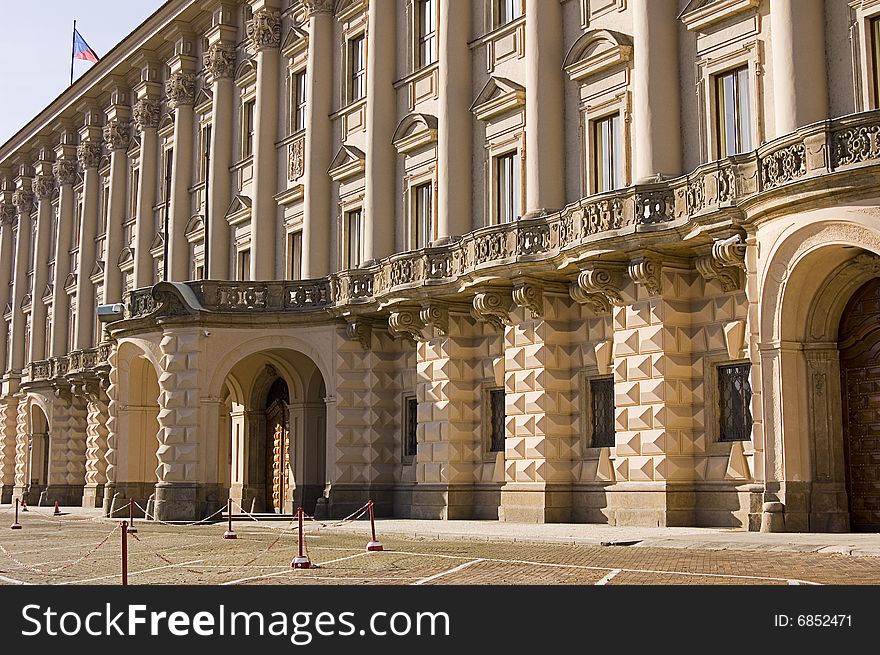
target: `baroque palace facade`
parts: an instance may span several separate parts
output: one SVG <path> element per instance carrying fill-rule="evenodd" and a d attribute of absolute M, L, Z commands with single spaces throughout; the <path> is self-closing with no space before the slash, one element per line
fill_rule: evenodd
<path fill-rule="evenodd" d="M 0 149 L 0 288 L 8 288 L 0 347 L 0 486 L 3 503 L 15 498 L 115 509 L 133 498 L 163 520 L 199 520 L 233 499 L 249 511 L 344 515 L 371 497 L 382 515 L 644 525 L 711 525 L 780 531 L 880 529 L 880 1 L 861 0 L 170 0 Z"/>

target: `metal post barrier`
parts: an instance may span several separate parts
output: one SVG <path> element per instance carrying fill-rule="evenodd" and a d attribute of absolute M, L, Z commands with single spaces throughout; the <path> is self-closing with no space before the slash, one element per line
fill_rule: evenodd
<path fill-rule="evenodd" d="M 17 497 L 15 500 L 15 518 L 14 522 L 11 526 L 12 530 L 23 529 L 19 521 L 19 500 Z"/>
<path fill-rule="evenodd" d="M 223 536 L 224 539 L 236 539 L 237 536 L 233 529 L 232 520 L 232 499 L 230 498 L 227 502 L 228 527 Z"/>
<path fill-rule="evenodd" d="M 304 553 L 303 517 L 303 510 L 301 506 L 297 508 L 298 520 L 298 554 L 291 563 L 291 567 L 295 569 L 307 569 L 311 567 L 311 564 L 308 557 Z"/>
<path fill-rule="evenodd" d="M 368 500 L 369 515 L 371 528 L 371 541 L 367 543 L 366 550 L 369 551 L 383 551 L 383 545 L 377 540 L 376 535 L 374 519 L 374 505 L 372 500 Z"/>
<path fill-rule="evenodd" d="M 133 513 L 134 507 L 134 502 L 133 498 L 130 498 L 129 507 L 129 527 L 127 528 L 127 532 L 135 535 L 138 531 L 134 524 L 134 517 Z"/>
<path fill-rule="evenodd" d="M 121 535 L 122 565 L 122 586 L 128 586 L 128 549 L 127 545 L 128 531 L 128 521 L 121 521 Z"/>

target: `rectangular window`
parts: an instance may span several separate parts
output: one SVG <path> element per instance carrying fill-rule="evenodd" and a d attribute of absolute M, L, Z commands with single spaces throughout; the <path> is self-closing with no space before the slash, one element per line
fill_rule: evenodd
<path fill-rule="evenodd" d="M 102 198 L 97 233 L 98 236 L 103 235 L 106 230 L 108 220 L 109 208 L 109 197 L 110 193 L 109 184 L 105 184 L 102 188 Z"/>
<path fill-rule="evenodd" d="M 880 107 L 880 18 L 873 18 L 870 23 L 872 47 L 872 74 L 874 94 L 874 108 Z"/>
<path fill-rule="evenodd" d="M 490 408 L 490 452 L 503 452 L 505 444 L 505 421 L 506 417 L 505 400 L 505 389 L 494 389 L 489 392 Z"/>
<path fill-rule="evenodd" d="M 360 209 L 346 212 L 345 230 L 346 236 L 346 269 L 352 269 L 357 268 L 360 264 L 362 260 L 361 226 L 362 220 L 362 213 Z"/>
<path fill-rule="evenodd" d="M 237 279 L 241 281 L 245 281 L 250 279 L 250 268 L 251 254 L 250 249 L 238 251 L 237 260 Z"/>
<path fill-rule="evenodd" d="M 419 0 L 418 5 L 418 67 L 421 68 L 433 63 L 437 60 L 437 39 L 436 6 L 434 0 Z"/>
<path fill-rule="evenodd" d="M 293 114 L 292 131 L 296 132 L 306 129 L 306 123 L 307 95 L 306 80 L 306 71 L 302 71 L 294 74 L 292 83 L 293 91 Z"/>
<path fill-rule="evenodd" d="M 741 67 L 716 76 L 716 97 L 718 152 L 720 158 L 752 150 L 751 127 L 751 116 L 748 75 L 748 67 Z"/>
<path fill-rule="evenodd" d="M 620 125 L 620 114 L 613 115 L 593 121 L 593 134 L 594 150 L 593 154 L 594 170 L 594 191 L 598 193 L 614 190 L 622 186 L 622 163 Z"/>
<path fill-rule="evenodd" d="M 520 172 L 519 157 L 517 152 L 513 152 L 496 157 L 496 187 L 495 191 L 496 223 L 506 223 L 511 222 L 519 217 L 519 202 Z"/>
<path fill-rule="evenodd" d="M 193 280 L 204 280 L 204 265 L 196 265 L 195 267 Z"/>
<path fill-rule="evenodd" d="M 405 397 L 405 426 L 404 455 L 410 457 L 416 455 L 417 449 L 417 435 L 418 419 L 417 415 L 418 403 L 416 396 Z"/>
<path fill-rule="evenodd" d="M 495 0 L 496 17 L 495 26 L 499 27 L 513 21 L 522 15 L 522 0 Z"/>
<path fill-rule="evenodd" d="M 362 34 L 349 40 L 349 100 L 353 102 L 366 96 L 366 42 L 365 35 Z"/>
<path fill-rule="evenodd" d="M 750 363 L 742 364 L 719 366 L 717 370 L 718 378 L 720 424 L 719 441 L 746 441 L 751 439 L 752 423 L 750 404 L 752 395 L 749 378 L 750 372 Z"/>
<path fill-rule="evenodd" d="M 254 122 L 255 100 L 250 100 L 244 103 L 243 110 L 243 118 L 242 155 L 244 159 L 253 155 L 254 137 Z"/>
<path fill-rule="evenodd" d="M 294 280 L 298 280 L 302 278 L 302 231 L 298 231 L 289 234 L 288 239 L 288 271 L 289 279 Z"/>
<path fill-rule="evenodd" d="M 614 384 L 613 377 L 604 377 L 590 380 L 589 384 L 591 417 L 591 434 L 590 447 L 610 447 L 615 445 L 615 417 Z"/>
<path fill-rule="evenodd" d="M 212 133 L 212 124 L 208 124 L 203 126 L 201 134 L 200 162 L 201 162 L 199 169 L 200 180 L 205 182 L 208 178 L 209 172 L 210 153 Z"/>
<path fill-rule="evenodd" d="M 137 214 L 137 210 L 139 189 L 139 168 L 135 168 L 132 170 L 131 181 L 130 207 L 129 218 L 135 218 Z"/>
<path fill-rule="evenodd" d="M 427 183 L 416 186 L 413 191 L 414 229 L 415 242 L 414 245 L 416 249 L 427 247 L 435 239 L 433 201 L 433 188 L 432 183 Z"/>
<path fill-rule="evenodd" d="M 173 167 L 173 154 L 174 150 L 173 147 L 168 147 L 165 151 L 165 157 L 164 168 L 165 176 L 163 182 L 163 200 L 170 203 L 170 195 Z"/>

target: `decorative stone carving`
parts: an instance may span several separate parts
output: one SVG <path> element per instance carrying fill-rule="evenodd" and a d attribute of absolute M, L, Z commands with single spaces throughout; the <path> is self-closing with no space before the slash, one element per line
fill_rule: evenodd
<path fill-rule="evenodd" d="M 804 143 L 798 143 L 772 152 L 761 160 L 761 178 L 764 189 L 770 189 L 793 180 L 806 174 L 806 149 Z"/>
<path fill-rule="evenodd" d="M 880 275 L 880 256 L 872 253 L 864 253 L 853 258 L 852 263 L 859 270 L 863 272 L 877 276 Z"/>
<path fill-rule="evenodd" d="M 99 142 L 85 141 L 78 146 L 77 153 L 78 160 L 83 170 L 91 168 L 96 168 L 100 165 L 100 161 L 102 156 L 102 148 Z"/>
<path fill-rule="evenodd" d="M 348 322 L 346 329 L 346 334 L 347 338 L 358 341 L 364 350 L 369 350 L 371 346 L 372 325 L 368 322 L 363 320 L 353 320 Z"/>
<path fill-rule="evenodd" d="M 630 262 L 628 269 L 628 274 L 634 283 L 644 286 L 650 295 L 660 295 L 662 290 L 661 279 L 661 266 L 660 262 L 653 258 L 645 257 L 640 257 Z"/>
<path fill-rule="evenodd" d="M 411 310 L 400 310 L 391 312 L 388 319 L 389 331 L 393 336 L 406 339 L 414 343 L 422 339 L 422 330 L 424 326 L 417 311 Z"/>
<path fill-rule="evenodd" d="M 320 13 L 331 13 L 333 10 L 334 0 L 303 0 L 303 3 L 307 10 L 309 15 Z"/>
<path fill-rule="evenodd" d="M 39 200 L 46 200 L 51 199 L 56 189 L 56 179 L 54 175 L 38 175 L 34 181 L 33 188 Z"/>
<path fill-rule="evenodd" d="M 160 121 L 161 108 L 160 103 L 157 99 L 146 98 L 145 97 L 137 101 L 133 107 L 133 117 L 138 131 L 142 132 L 147 129 L 157 129 Z"/>
<path fill-rule="evenodd" d="M 13 194 L 12 202 L 21 214 L 31 214 L 35 209 L 35 194 L 29 189 L 17 189 Z"/>
<path fill-rule="evenodd" d="M 636 209 L 637 223 L 645 225 L 651 225 L 670 221 L 674 219 L 674 197 L 670 191 L 666 189 L 641 192 L 636 195 Z"/>
<path fill-rule="evenodd" d="M 581 304 L 586 304 L 597 314 L 608 314 L 613 306 L 623 305 L 619 290 L 619 283 L 616 278 L 615 272 L 610 268 L 597 265 L 593 265 L 581 270 L 576 281 L 570 285 L 569 290 L 572 299 Z"/>
<path fill-rule="evenodd" d="M 299 179 L 304 175 L 305 171 L 304 165 L 305 161 L 305 141 L 304 137 L 300 137 L 291 143 L 289 151 L 288 174 L 288 180 L 293 181 Z"/>
<path fill-rule="evenodd" d="M 206 70 L 214 80 L 231 78 L 234 74 L 236 58 L 236 52 L 234 46 L 218 43 L 211 45 L 203 55 L 203 65 Z"/>
<path fill-rule="evenodd" d="M 420 318 L 426 329 L 426 337 L 430 338 L 438 336 L 444 336 L 448 334 L 449 326 L 448 311 L 443 307 L 436 305 L 429 305 L 422 308 L 420 314 Z"/>
<path fill-rule="evenodd" d="M 735 174 L 733 168 L 729 167 L 719 171 L 717 178 L 717 199 L 719 203 L 731 201 L 736 195 L 736 183 Z"/>
<path fill-rule="evenodd" d="M 247 36 L 257 51 L 269 48 L 279 48 L 281 39 L 281 21 L 280 12 L 266 8 L 262 8 L 254 13 L 253 18 L 247 22 L 246 28 Z"/>
<path fill-rule="evenodd" d="M 473 300 L 472 314 L 478 321 L 487 322 L 499 330 L 503 330 L 505 325 L 511 325 L 510 312 L 513 306 L 513 300 L 510 292 L 502 290 L 495 291 L 485 291 L 476 294 Z"/>
<path fill-rule="evenodd" d="M 174 110 L 181 106 L 193 105 L 195 101 L 195 87 L 196 77 L 194 73 L 178 71 L 171 74 L 165 83 L 165 93 L 168 101 L 168 105 L 171 110 Z"/>
<path fill-rule="evenodd" d="M 746 247 L 740 235 L 735 235 L 727 239 L 715 241 L 709 254 L 699 257 L 695 261 L 695 266 L 703 278 L 707 280 L 718 280 L 724 292 L 729 292 L 742 288 L 742 273 L 745 269 L 744 259 Z"/>
<path fill-rule="evenodd" d="M 131 127 L 128 122 L 114 121 L 110 121 L 104 127 L 103 133 L 104 140 L 112 150 L 122 150 L 127 149 L 131 141 Z"/>
<path fill-rule="evenodd" d="M 11 225 L 16 221 L 18 212 L 17 211 L 16 206 L 10 203 L 0 204 L 0 224 L 6 226 Z"/>
<path fill-rule="evenodd" d="M 76 180 L 77 166 L 76 161 L 69 159 L 60 159 L 54 163 L 52 170 L 58 186 L 71 185 L 75 184 Z"/>
<path fill-rule="evenodd" d="M 516 305 L 528 309 L 531 313 L 532 318 L 536 319 L 543 316 L 543 297 L 542 288 L 531 282 L 523 282 L 515 286 L 512 295 Z"/>
<path fill-rule="evenodd" d="M 836 166 L 858 163 L 869 160 L 880 158 L 880 126 L 874 125 L 840 131 L 834 134 L 833 143 L 834 162 Z"/>

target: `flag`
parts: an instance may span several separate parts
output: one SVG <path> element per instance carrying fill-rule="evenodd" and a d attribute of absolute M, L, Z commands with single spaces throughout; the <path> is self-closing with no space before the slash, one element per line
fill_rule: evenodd
<path fill-rule="evenodd" d="M 73 44 L 73 58 L 94 62 L 98 62 L 98 57 L 94 51 L 86 42 L 79 32 L 74 27 Z"/>

